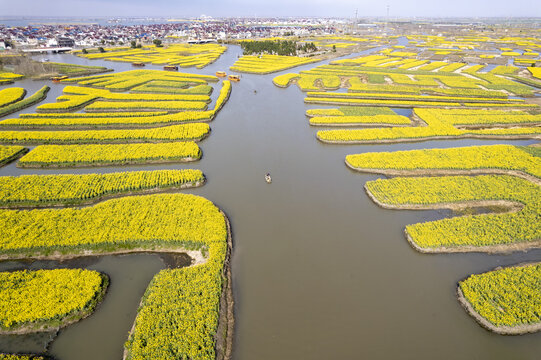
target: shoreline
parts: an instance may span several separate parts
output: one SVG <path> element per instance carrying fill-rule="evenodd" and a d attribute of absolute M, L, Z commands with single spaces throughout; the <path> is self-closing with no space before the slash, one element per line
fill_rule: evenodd
<path fill-rule="evenodd" d="M 541 186 L 541 179 L 527 173 L 518 170 L 490 168 L 470 169 L 430 169 L 408 170 L 372 168 L 359 168 L 352 165 L 346 160 L 345 161 L 346 166 L 352 170 L 359 172 L 366 173 L 379 174 L 389 176 L 443 176 L 466 175 L 507 175 L 519 177 Z"/>
<path fill-rule="evenodd" d="M 233 245 L 231 227 L 229 219 L 221 209 L 220 211 L 223 215 L 226 222 L 227 230 L 227 250 L 222 273 L 223 280 L 222 293 L 220 300 L 220 306 L 218 326 L 216 334 L 216 342 L 215 346 L 216 352 L 216 360 L 230 360 L 232 357 L 233 344 L 235 320 L 234 315 L 234 300 L 232 288 L 232 282 L 231 259 Z"/>
<path fill-rule="evenodd" d="M 478 253 L 499 254 L 503 254 L 507 255 L 519 251 L 525 252 L 529 250 L 541 248 L 541 240 L 526 242 L 505 244 L 489 245 L 479 246 L 467 245 L 452 247 L 424 248 L 415 243 L 405 228 L 404 230 L 405 235 L 409 244 L 416 250 L 421 253 L 430 254 L 468 253 Z"/>
<path fill-rule="evenodd" d="M 17 327 L 12 330 L 0 329 L 0 335 L 17 335 L 30 334 L 44 332 L 58 331 L 63 328 L 78 322 L 92 315 L 98 308 L 103 301 L 110 283 L 110 279 L 107 274 L 100 272 L 99 273 L 102 279 L 101 289 L 96 294 L 90 301 L 89 309 L 82 309 L 78 311 L 67 314 L 64 318 L 59 321 L 59 324 L 51 326 L 51 321 L 31 322 L 29 324 Z"/>
<path fill-rule="evenodd" d="M 182 247 L 177 247 L 158 246 L 154 247 L 136 247 L 127 249 L 123 249 L 111 251 L 87 250 L 81 250 L 76 248 L 74 253 L 64 254 L 56 251 L 48 255 L 44 255 L 38 252 L 31 254 L 25 253 L 1 254 L 0 257 L 0 261 L 31 260 L 49 260 L 62 261 L 88 257 L 96 257 L 116 255 L 123 255 L 135 253 L 169 253 L 173 254 L 180 253 L 184 253 L 191 257 L 194 261 L 193 265 L 198 265 L 206 262 L 207 258 L 202 254 L 201 250 L 192 250 Z"/>

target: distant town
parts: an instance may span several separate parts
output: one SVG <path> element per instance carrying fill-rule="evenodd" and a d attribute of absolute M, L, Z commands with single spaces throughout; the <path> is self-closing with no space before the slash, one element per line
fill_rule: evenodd
<path fill-rule="evenodd" d="M 120 46 L 127 45 L 133 40 L 144 43 L 150 43 L 157 38 L 166 43 L 185 41 L 194 43 L 214 41 L 223 42 L 245 39 L 266 38 L 277 36 L 297 36 L 301 37 L 329 35 L 342 33 L 387 35 L 407 27 L 410 32 L 424 33 L 450 29 L 468 31 L 485 28 L 491 25 L 497 32 L 497 24 L 505 24 L 507 29 L 514 26 L 522 28 L 527 27 L 538 33 L 539 19 L 524 19 L 520 22 L 506 19 L 403 19 L 381 18 L 351 18 L 347 19 L 327 18 L 239 18 L 215 19 L 204 15 L 196 19 L 114 19 L 65 19 L 26 19 L 22 21 L 0 19 L 0 51 L 16 48 L 27 49 L 46 47 L 62 47 L 79 48 L 103 46 Z M 7 24 L 25 24 L 19 26 Z"/>

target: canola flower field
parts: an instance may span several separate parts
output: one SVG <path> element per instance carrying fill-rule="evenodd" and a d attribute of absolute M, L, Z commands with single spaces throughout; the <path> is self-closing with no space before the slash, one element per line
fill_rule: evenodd
<path fill-rule="evenodd" d="M 47 359 L 41 356 L 28 355 L 10 354 L 1 354 L 0 352 L 0 360 L 47 360 Z"/>
<path fill-rule="evenodd" d="M 206 263 L 189 268 L 165 270 L 157 274 L 145 292 L 133 329 L 125 345 L 127 359 L 215 359 L 220 299 L 223 289 L 227 231 L 223 214 L 208 200 L 193 195 L 164 194 L 123 197 L 84 209 L 0 210 L 0 236 L 6 240 L 0 243 L 6 257 L 80 253 L 86 251 L 100 253 L 128 250 L 177 251 L 181 248 L 200 250 L 207 259 Z M 508 95 L 533 96 L 532 80 L 519 75 L 518 67 L 502 66 L 485 73 L 482 66 L 469 66 L 459 62 L 419 60 L 415 51 L 395 45 L 375 55 L 338 61 L 296 74 L 280 75 L 273 80 L 276 86 L 286 87 L 294 83 L 303 91 L 309 91 L 306 103 L 347 105 L 336 109 L 311 109 L 306 112 L 312 126 L 395 126 L 389 129 L 341 130 L 318 132 L 320 140 L 343 142 L 395 141 L 453 137 L 539 137 L 539 107 Z M 64 80 L 80 86 L 67 86 L 57 102 L 40 106 L 38 110 L 48 113 L 24 114 L 18 118 L 0 121 L 3 128 L 30 129 L 48 127 L 73 128 L 80 131 L 0 131 L 0 142 L 78 144 L 39 146 L 21 159 L 19 166 L 95 166 L 193 160 L 201 158 L 201 149 L 188 137 L 177 137 L 182 126 L 175 123 L 212 120 L 230 96 L 231 82 L 224 81 L 214 108 L 207 110 L 212 89 L 207 83 L 217 81 L 217 77 L 159 71 L 134 70 L 127 72 Z M 469 206 L 483 202 L 511 207 L 513 212 L 459 217 L 408 226 L 405 231 L 412 244 L 422 251 L 480 251 L 500 246 L 531 247 L 539 238 L 539 187 L 523 179 L 510 176 L 483 175 L 474 177 L 400 178 L 368 182 L 365 188 L 372 198 L 388 207 L 434 208 L 448 205 Z M 0 206 L 33 207 L 56 205 L 75 205 L 109 196 L 125 195 L 201 182 L 205 178 L 199 170 L 165 170 L 107 174 L 0 177 Z M 364 171 L 490 170 L 520 172 L 539 179 L 539 154 L 537 148 L 497 145 L 457 149 L 431 150 L 397 156 L 366 154 L 351 155 L 346 158 L 348 165 Z M 468 295 L 494 323 L 535 324 L 537 308 L 528 308 L 521 297 L 534 298 L 539 275 L 533 270 L 518 288 L 500 289 L 505 295 L 481 288 L 487 281 L 475 280 Z M 165 48 L 121 49 L 80 55 L 95 59 L 202 67 L 215 60 L 226 49 L 221 45 L 176 47 L 172 45 Z M 231 69 L 235 71 L 263 74 L 305 64 L 318 59 L 262 55 L 258 57 L 243 56 Z M 411 119 L 397 114 L 388 107 L 428 107 L 437 109 L 416 109 Z M 509 303 L 521 307 L 519 311 L 498 317 L 489 311 L 500 311 Z M 117 142 L 164 141 L 168 143 L 120 144 L 103 144 Z M 203 129 L 205 124 L 187 124 L 182 129 Z M 436 48 L 443 44 L 432 38 L 412 37 L 432 42 Z M 349 43 L 334 42 L 324 46 L 351 47 Z M 161 128 L 134 130 L 126 128 L 173 125 Z M 514 52 L 502 50 L 501 56 L 519 57 Z M 347 87 L 348 93 L 322 92 Z M 490 310 L 489 303 L 504 298 Z M 86 127 L 110 129 L 82 131 Z M 71 112 L 85 107 L 86 114 Z M 438 55 L 452 50 L 437 49 Z M 0 145 L 0 158 L 5 147 Z M 7 106 L 17 104 L 5 100 Z M 521 274 L 514 278 L 523 281 Z"/>
<path fill-rule="evenodd" d="M 315 116 L 309 119 L 310 125 L 319 126 L 341 126 L 364 125 L 388 126 L 411 125 L 411 120 L 407 117 L 399 115 L 371 115 L 367 116 Z"/>
<path fill-rule="evenodd" d="M 104 201 L 94 206 L 77 209 L 0 210 L 0 222 L 3 226 L 0 232 L 2 242 L 0 246 L 5 256 L 12 257 L 31 255 L 60 253 L 69 254 L 77 254 L 85 250 L 92 250 L 97 253 L 110 251 L 116 248 L 121 249 L 142 248 L 148 250 L 173 249 L 183 247 L 209 251 L 210 257 L 217 256 L 214 252 L 225 250 L 226 232 L 224 218 L 219 211 L 210 201 L 194 195 L 184 194 L 157 194 L 155 195 L 126 197 Z"/>
<path fill-rule="evenodd" d="M 80 251 L 114 252 L 140 248 L 152 251 L 177 251 L 181 249 L 199 249 L 208 258 L 207 262 L 194 268 L 171 270 L 173 284 L 162 290 L 152 287 L 147 290 L 145 299 L 153 299 L 153 303 L 143 302 L 127 348 L 130 359 L 162 357 L 160 342 L 165 340 L 175 348 L 175 356 L 195 358 L 214 358 L 223 276 L 222 272 L 226 249 L 225 232 L 224 218 L 210 202 L 198 197 L 175 194 L 159 200 L 153 195 L 130 197 L 107 201 L 94 206 L 97 222 L 113 216 L 136 232 L 130 239 L 121 240 L 111 232 L 117 225 L 106 231 L 113 236 L 104 242 L 104 234 L 95 234 L 94 239 L 85 244 L 73 237 L 77 244 L 43 244 L 33 249 L 44 255 L 55 253 L 67 254 Z M 94 166 L 198 160 L 202 152 L 196 144 L 184 140 L 199 140 L 208 134 L 210 129 L 207 124 L 198 123 L 137 130 L 124 128 L 135 125 L 164 124 L 191 121 L 210 121 L 225 104 L 231 91 L 231 82 L 223 81 L 214 109 L 206 111 L 184 111 L 179 113 L 130 111 L 122 114 L 65 113 L 31 114 L 2 123 L 6 127 L 89 126 L 116 126 L 122 128 L 113 130 L 55 131 L 2 131 L 5 142 L 30 141 L 74 144 L 78 145 L 45 145 L 36 147 L 29 156 L 20 160 L 19 166 L 45 167 L 54 166 Z M 196 185 L 205 181 L 200 170 L 164 170 L 158 171 L 79 175 L 39 175 L 1 178 L 5 203 L 9 207 L 32 207 L 82 204 L 112 196 Z M 65 87 L 67 97 L 84 98 L 76 104 L 69 98 L 60 98 L 58 103 L 72 110 L 81 103 L 88 108 L 97 104 L 96 99 L 105 99 L 113 105 L 143 107 L 178 102 L 204 103 L 204 109 L 209 100 L 208 95 L 186 93 L 177 95 L 151 94 L 119 94 L 108 91 L 138 86 L 124 78 L 120 82 L 112 75 L 113 79 L 106 90 L 78 87 Z M 72 229 L 73 219 L 64 224 L 53 219 L 59 213 L 51 211 L 50 226 L 57 226 L 57 235 L 65 239 L 67 228 Z M 194 77 L 195 81 L 172 81 L 158 77 L 151 79 L 189 86 L 199 86 L 212 78 Z M 129 144 L 102 144 L 122 139 L 131 141 L 136 139 L 153 143 Z M 154 227 L 169 223 L 170 232 L 157 237 Z M 169 292 L 173 285 L 183 293 L 183 297 L 170 297 Z M 141 209 L 157 211 L 155 219 L 162 224 L 153 224 L 148 211 L 141 213 Z M 164 270 L 152 283 L 158 285 L 166 275 Z M 184 314 L 180 319 L 172 318 L 174 308 Z M 19 210 L 19 215 L 35 213 L 40 210 Z M 88 215 L 80 214 L 80 221 L 88 223 Z M 137 228 L 146 228 L 149 234 L 141 235 Z M 149 320 L 142 315 L 151 310 L 153 317 Z M 103 210 L 106 205 L 113 205 L 114 210 Z M 87 142 L 95 142 L 95 145 L 81 145 Z M 66 208 L 67 212 L 80 210 Z M 161 139 L 167 143 L 155 143 Z M 139 212 L 138 220 L 133 216 Z M 37 239 L 43 236 L 35 233 Z M 4 256 L 10 251 L 3 250 Z"/>
<path fill-rule="evenodd" d="M 207 95 L 187 94 L 182 95 L 162 94 L 132 94 L 112 93 L 108 90 L 74 86 L 67 86 L 63 89 L 65 94 L 57 98 L 58 102 L 45 104 L 38 106 L 37 111 L 42 112 L 67 112 L 75 110 L 88 105 L 100 99 L 99 103 L 108 103 L 112 110 L 122 109 L 127 102 L 132 102 L 145 108 L 152 105 L 156 108 L 164 107 L 164 109 L 178 109 L 181 103 L 187 108 L 198 109 L 206 107 L 206 103 L 210 103 L 210 99 Z M 169 102 L 173 103 L 169 106 L 164 106 Z"/>
<path fill-rule="evenodd" d="M 523 48 L 527 41 L 523 38 L 484 38 L 411 35 L 408 47 L 395 45 L 366 56 L 333 61 L 328 65 L 320 65 L 310 70 L 276 76 L 273 80 L 275 86 L 285 88 L 293 84 L 306 93 L 305 104 L 341 105 L 337 108 L 310 109 L 306 111 L 310 125 L 327 126 L 382 127 L 381 128 L 325 130 L 318 131 L 316 137 L 324 143 L 347 144 L 392 143 L 396 142 L 470 138 L 489 139 L 540 139 L 540 106 L 526 98 L 540 94 L 541 84 L 535 78 L 536 68 L 528 67 L 530 77 L 521 66 L 536 63 L 539 54 L 527 49 L 522 53 L 512 51 L 517 47 Z M 454 176 L 381 179 L 367 182 L 364 188 L 374 202 L 385 208 L 424 209 L 449 208 L 453 210 L 468 210 L 472 215 L 454 217 L 406 226 L 407 239 L 415 249 L 424 252 L 507 252 L 538 247 L 541 239 L 540 214 L 541 154 L 536 146 L 489 145 L 459 148 L 363 153 L 346 156 L 346 165 L 359 171 L 392 175 L 450 175 Z M 522 324 L 537 324 L 526 331 L 540 330 L 536 307 L 541 275 L 535 271 L 528 272 L 523 283 L 520 275 L 498 279 L 471 280 L 472 290 L 467 293 L 477 311 L 496 325 L 484 326 L 496 332 L 513 334 L 525 332 Z M 481 45 L 485 49 L 485 42 L 502 43 L 501 53 L 497 55 L 467 52 Z M 410 118 L 397 115 L 391 108 L 413 108 Z M 495 212 L 478 215 L 471 209 L 480 206 Z M 486 72 L 484 62 L 498 65 Z M 477 56 L 481 65 L 468 65 Z M 509 61 L 505 57 L 513 57 L 515 66 L 507 65 Z M 498 331 L 498 326 L 507 327 L 505 332 Z M 528 46 L 534 48 L 539 45 L 532 41 Z"/>
<path fill-rule="evenodd" d="M 419 141 L 432 139 L 463 138 L 512 138 L 521 139 L 540 138 L 541 130 L 537 117 L 531 121 L 521 121 L 521 117 L 531 120 L 531 115 L 523 112 L 518 116 L 511 116 L 507 121 L 501 120 L 507 125 L 522 124 L 526 123 L 530 126 L 499 127 L 497 119 L 493 122 L 487 121 L 484 115 L 476 110 L 468 114 L 468 118 L 462 122 L 471 125 L 480 125 L 476 127 L 461 128 L 459 124 L 461 117 L 447 116 L 447 110 L 437 109 L 425 109 L 415 108 L 413 111 L 415 116 L 425 123 L 425 126 L 398 127 L 367 129 L 327 130 L 317 132 L 317 138 L 323 142 L 340 144 Z M 464 115 L 468 113 L 465 109 Z"/>
<path fill-rule="evenodd" d="M 230 68 L 230 70 L 239 72 L 259 74 L 267 74 L 298 66 L 307 64 L 319 61 L 319 59 L 314 58 L 290 56 L 274 55 L 262 55 L 258 56 L 246 55 L 240 58 Z"/>
<path fill-rule="evenodd" d="M 22 110 L 32 105 L 40 102 L 46 98 L 47 94 L 50 89 L 48 86 L 43 86 L 43 87 L 30 96 L 25 98 L 23 97 L 27 94 L 25 90 L 24 93 L 21 97 L 14 101 L 13 101 L 13 96 L 8 97 L 9 102 L 6 103 L 2 106 L 0 106 L 0 117 Z M 5 91 L 10 89 L 5 89 L 3 94 L 6 95 Z"/>
<path fill-rule="evenodd" d="M 20 128 L 37 129 L 49 127 L 73 128 L 75 129 L 79 127 L 88 128 L 121 128 L 144 127 L 190 122 L 211 121 L 225 104 L 231 92 L 231 81 L 225 80 L 222 84 L 219 94 L 213 109 L 202 111 L 184 111 L 169 113 L 166 111 L 150 111 L 146 112 L 130 111 L 123 111 L 129 109 L 123 108 L 121 112 L 71 113 L 67 112 L 53 113 L 45 113 L 21 114 L 19 118 L 7 119 L 0 121 L 0 127 L 22 129 Z M 156 101 L 149 101 L 142 104 L 151 104 L 148 106 L 155 106 Z M 118 102 L 110 102 L 114 106 L 118 105 Z M 165 101 L 164 103 L 172 103 L 175 101 Z M 64 102 L 59 102 L 51 105 L 61 104 Z M 79 88 L 74 91 L 80 91 Z"/>
<path fill-rule="evenodd" d="M 132 90 L 142 85 L 151 86 L 155 84 L 162 86 L 168 84 L 173 87 L 175 86 L 198 85 L 205 85 L 209 82 L 217 82 L 219 78 L 209 75 L 205 75 L 185 73 L 180 73 L 156 70 L 132 70 L 123 72 L 108 74 L 64 79 L 62 83 L 76 83 L 82 86 L 86 86 L 120 92 Z"/>
<path fill-rule="evenodd" d="M 40 331 L 61 327 L 74 320 L 85 316 L 92 312 L 102 298 L 108 283 L 107 277 L 95 271 L 76 269 L 56 269 L 50 270 L 0 272 L 0 331 L 5 332 L 16 331 L 22 328 L 28 328 L 34 331 Z"/>
<path fill-rule="evenodd" d="M 27 149 L 21 146 L 6 146 L 0 145 L 0 166 L 2 166 L 8 163 L 14 159 L 25 153 Z"/>
<path fill-rule="evenodd" d="M 480 274 L 474 274 L 459 282 L 458 288 L 467 303 L 473 308 L 474 316 L 478 316 L 489 323 L 481 323 L 491 330 L 504 334 L 514 334 L 522 332 L 524 327 L 530 326 L 529 331 L 535 331 L 541 324 L 541 264 L 531 264 L 522 266 L 507 267 Z"/>
<path fill-rule="evenodd" d="M 306 115 L 310 117 L 321 116 L 365 116 L 388 115 L 397 115 L 394 111 L 389 108 L 385 107 L 355 107 L 345 106 L 340 108 L 332 109 L 310 109 L 306 111 Z"/>
<path fill-rule="evenodd" d="M 367 182 L 365 188 L 371 197 L 381 204 L 399 208 L 429 208 L 446 207 L 446 204 L 469 203 L 473 204 L 485 201 L 514 203 L 521 204 L 522 210 L 507 213 L 487 214 L 449 218 L 406 226 L 406 232 L 408 239 L 417 250 L 425 252 L 489 251 L 495 249 L 502 251 L 538 247 L 541 236 L 541 223 L 537 220 L 541 215 L 541 187 L 521 178 L 504 175 L 482 175 L 477 177 L 460 176 L 409 178 L 397 178 Z"/>
<path fill-rule="evenodd" d="M 199 141 L 208 135 L 210 131 L 209 125 L 204 123 L 190 123 L 157 128 L 143 129 L 114 130 L 48 131 L 0 131 L 0 143 L 19 144 L 62 144 L 85 143 L 117 143 L 140 142 L 156 142 L 185 141 L 192 140 Z"/>
<path fill-rule="evenodd" d="M 66 145 L 42 145 L 37 147 L 19 160 L 18 166 L 23 167 L 73 167 L 106 166 L 147 163 L 187 162 L 198 160 L 202 157 L 202 152 L 196 143 L 192 142 L 168 142 L 170 143 L 110 144 Z"/>
<path fill-rule="evenodd" d="M 75 205 L 103 199 L 108 196 L 142 193 L 151 190 L 176 189 L 201 185 L 205 180 L 203 173 L 199 170 L 185 169 L 187 170 L 166 170 L 123 172 L 100 174 L 80 174 L 38 175 L 6 176 L 0 177 L 0 207 L 36 207 L 49 206 L 57 204 L 68 205 Z"/>
<path fill-rule="evenodd" d="M 9 105 L 22 99 L 26 94 L 26 90 L 22 88 L 14 87 L 12 88 L 8 88 L 1 90 L 0 91 L 0 108 Z"/>
<path fill-rule="evenodd" d="M 92 53 L 84 54 L 80 52 L 75 53 L 79 56 L 94 60 L 95 59 L 124 62 L 149 63 L 156 65 L 178 65 L 182 67 L 190 67 L 203 68 L 217 60 L 227 49 L 226 47 L 218 44 L 171 44 L 164 47 L 148 46 L 138 49 L 129 49 L 125 48 L 115 49 L 114 48 L 108 49 L 103 53 Z"/>
<path fill-rule="evenodd" d="M 132 251 L 200 251 L 205 259 L 204 263 L 193 267 L 161 271 L 155 278 L 145 294 L 126 347 L 126 353 L 129 359 L 174 358 L 215 359 L 222 287 L 225 277 L 224 261 L 228 250 L 225 216 L 208 200 L 193 195 L 171 194 L 140 195 L 202 185 L 206 179 L 200 170 L 159 170 L 99 174 L 6 176 L 0 178 L 0 207 L 20 210 L 0 210 L 0 224 L 9 232 L 24 218 L 37 226 L 10 248 L 7 233 L 2 234 L 2 259 L 41 256 L 71 256 L 83 253 L 110 253 Z M 80 86 L 67 86 L 56 102 L 40 106 L 37 113 L 1 120 L 0 143 L 60 144 L 38 146 L 19 161 L 18 167 L 60 167 L 99 166 L 193 161 L 201 158 L 202 152 L 196 142 L 209 135 L 210 127 L 200 121 L 211 121 L 228 100 L 232 87 L 230 81 L 223 81 L 214 108 L 207 110 L 212 88 L 207 83 L 219 80 L 213 76 L 142 70 L 66 79 L 65 83 L 76 83 Z M 55 315 L 48 319 L 39 318 L 29 331 L 34 331 L 37 326 L 60 326 L 78 320 L 92 311 L 88 306 L 88 312 L 72 312 L 63 317 Z M 0 145 L 0 157 L 7 162 L 26 151 L 24 147 Z M 19 89 L 7 91 L 4 104 L 10 106 L 17 104 L 16 98 L 24 96 Z M 79 305 L 73 298 L 51 292 L 59 301 L 74 306 Z M 77 222 L 88 224 L 93 222 L 94 232 L 78 227 Z M 25 304 L 31 311 L 38 312 L 40 306 Z M 103 201 L 88 208 L 70 208 Z M 82 297 L 84 292 L 62 288 Z M 84 291 L 92 290 L 91 284 L 85 284 Z M 52 311 L 56 310 L 47 302 L 43 302 Z M 84 108 L 84 113 L 72 112 Z M 14 313 L 4 312 L 13 318 Z M 9 216 L 20 216 L 19 220 Z"/>
<path fill-rule="evenodd" d="M 3 85 L 12 84 L 14 81 L 22 79 L 24 76 L 22 75 L 6 71 L 0 70 L 0 85 Z"/>
<path fill-rule="evenodd" d="M 453 172 L 477 170 L 481 171 L 494 170 L 520 172 L 541 179 L 541 148 L 535 147 L 526 147 L 507 145 L 486 145 L 484 146 L 476 146 L 441 149 L 433 149 L 385 152 L 375 152 L 347 155 L 345 160 L 347 165 L 360 171 L 393 175 L 423 173 L 429 172 L 433 174 L 437 170 Z"/>
<path fill-rule="evenodd" d="M 214 110 L 207 111 L 184 111 L 171 114 L 165 113 L 155 113 L 149 112 L 148 115 L 144 112 L 84 113 L 35 114 L 37 115 L 45 115 L 41 117 L 22 117 L 0 121 L 0 128 L 37 129 L 53 127 L 66 128 L 120 128 L 147 127 L 161 125 L 170 125 L 180 123 L 204 121 L 209 121 L 216 115 Z M 49 116 L 51 115 L 63 115 L 61 116 Z M 123 114 L 127 114 L 127 116 L 120 116 Z"/>
<path fill-rule="evenodd" d="M 129 359 L 169 358 L 173 356 L 181 358 L 213 359 L 215 355 L 214 338 L 218 324 L 219 300 L 223 283 L 222 273 L 227 249 L 227 232 L 225 218 L 216 206 L 207 200 L 198 196 L 182 194 L 161 194 L 155 195 L 128 197 L 106 201 L 94 206 L 80 209 L 40 210 L 0 210 L 0 222 L 2 226 L 0 233 L 3 256 L 30 256 L 39 254 L 46 255 L 54 253 L 75 254 L 90 250 L 96 253 L 112 251 L 142 249 L 149 251 L 175 250 L 181 248 L 200 250 L 206 254 L 208 261 L 195 267 L 176 270 L 164 270 L 155 277 L 144 296 L 133 330 L 126 346 Z M 172 314 L 183 314 L 177 317 Z M 171 345 L 163 346 L 164 342 Z"/>
<path fill-rule="evenodd" d="M 509 93 L 519 96 L 535 96 L 532 88 L 527 85 L 540 86 L 535 81 L 523 76 L 516 75 L 518 68 L 508 67 L 497 67 L 489 72 L 480 72 L 484 66 L 468 66 L 461 62 L 434 61 L 429 63 L 425 60 L 417 60 L 413 58 L 404 58 L 418 56 L 416 52 L 389 52 L 381 51 L 379 55 L 375 54 L 351 59 L 336 60 L 327 65 L 322 65 L 307 71 L 302 71 L 298 74 L 291 73 L 280 75 L 273 80 L 274 84 L 279 87 L 286 87 L 295 82 L 302 91 L 307 91 L 335 89 L 339 87 L 348 87 L 348 93 L 387 92 L 384 97 L 389 97 L 393 93 L 406 93 L 422 95 L 453 95 L 506 98 Z"/>

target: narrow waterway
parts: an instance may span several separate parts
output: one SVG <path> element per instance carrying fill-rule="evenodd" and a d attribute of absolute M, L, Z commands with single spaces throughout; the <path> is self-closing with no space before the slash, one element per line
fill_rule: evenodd
<path fill-rule="evenodd" d="M 211 125 L 212 134 L 200 144 L 204 154 L 201 161 L 189 164 L 72 170 L 22 170 L 12 164 L 0 169 L 0 175 L 36 173 L 77 173 L 189 168 L 200 168 L 209 179 L 205 186 L 187 191 L 210 199 L 228 215 L 232 225 L 234 246 L 232 264 L 236 322 L 234 360 L 315 359 L 538 359 L 541 352 L 541 334 L 518 336 L 500 336 L 486 331 L 464 312 L 455 297 L 456 283 L 464 277 L 500 266 L 541 259 L 541 251 L 496 256 L 479 254 L 426 255 L 414 251 L 404 238 L 403 229 L 408 224 L 441 218 L 448 215 L 448 211 L 393 211 L 379 208 L 364 194 L 363 184 L 379 176 L 355 173 L 344 166 L 345 155 L 353 153 L 505 143 L 527 145 L 529 141 L 512 142 L 468 140 L 376 145 L 325 145 L 318 141 L 304 114 L 309 107 L 303 103 L 303 94 L 295 87 L 281 89 L 274 86 L 271 79 L 277 75 L 243 75 L 240 83 L 234 83 L 231 98 Z M 141 295 L 152 276 L 166 265 L 155 255 L 132 255 L 124 257 L 104 257 L 82 266 L 106 272 L 112 278 L 110 290 L 103 304 L 94 315 L 60 332 L 50 347 L 50 353 L 59 360 L 119 359 Z M 241 52 L 233 45 L 217 62 L 202 70 L 186 69 L 181 71 L 211 74 L 218 70 L 227 70 Z M 81 59 L 68 55 L 47 55 L 51 60 L 108 66 L 118 71 L 132 69 L 129 64 Z M 53 101 L 63 87 L 54 85 L 47 101 Z M 40 267 L 44 265 L 9 262 L 9 267 Z M 7 337 L 0 337 L 0 350 L 7 350 Z M 295 72 L 317 66 L 313 64 L 283 72 Z M 264 176 L 269 171 L 272 176 L 272 184 L 266 184 Z M 37 89 L 46 82 L 32 83 Z M 16 83 L 26 86 L 30 81 Z"/>

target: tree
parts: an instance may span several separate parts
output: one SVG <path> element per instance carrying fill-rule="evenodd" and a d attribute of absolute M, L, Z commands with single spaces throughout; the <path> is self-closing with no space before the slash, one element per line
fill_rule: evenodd
<path fill-rule="evenodd" d="M 140 43 L 139 42 L 136 46 L 136 48 L 142 48 L 142 44 Z"/>
<path fill-rule="evenodd" d="M 136 48 L 137 43 L 135 42 L 137 41 L 133 40 L 129 43 L 131 44 L 131 48 Z"/>
<path fill-rule="evenodd" d="M 154 39 L 153 42 L 156 47 L 163 47 L 162 42 L 162 40 L 158 39 Z"/>
<path fill-rule="evenodd" d="M 334 52 L 336 52 L 336 45 L 333 45 L 332 50 Z"/>
<path fill-rule="evenodd" d="M 247 41 L 240 43 L 244 54 L 259 54 L 264 53 L 282 55 L 296 55 L 297 47 L 295 41 L 289 40 L 281 40 L 273 41 L 266 40 L 262 41 Z"/>
<path fill-rule="evenodd" d="M 88 52 L 86 48 L 83 48 L 82 51 L 83 54 L 87 54 Z"/>
<path fill-rule="evenodd" d="M 106 50 L 102 47 L 98 47 L 98 51 L 101 53 L 104 53 L 105 51 Z"/>

